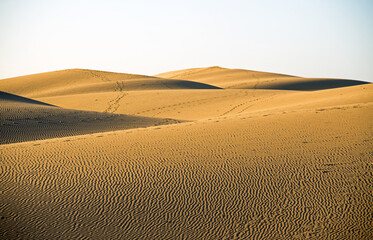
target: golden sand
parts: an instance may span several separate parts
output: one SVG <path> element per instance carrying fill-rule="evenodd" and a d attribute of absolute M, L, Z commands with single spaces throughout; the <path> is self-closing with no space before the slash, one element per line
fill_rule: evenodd
<path fill-rule="evenodd" d="M 332 79 L 308 79 L 276 74 L 213 67 L 187 70 L 160 74 L 155 77 L 74 69 L 0 80 L 0 89 L 5 92 L 0 97 L 2 144 L 0 148 L 1 173 L 0 234 L 6 239 L 222 239 L 373 239 L 373 85 L 357 81 Z M 7 92 L 24 97 L 11 96 Z"/>

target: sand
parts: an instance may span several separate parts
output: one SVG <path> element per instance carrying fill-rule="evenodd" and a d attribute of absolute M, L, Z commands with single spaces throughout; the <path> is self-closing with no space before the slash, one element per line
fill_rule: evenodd
<path fill-rule="evenodd" d="M 85 134 L 110 131 L 121 129 L 128 129 L 145 127 L 176 123 L 180 123 L 181 121 L 170 119 L 164 119 L 134 116 L 122 114 L 118 114 L 87 111 L 83 111 L 61 108 L 38 101 L 27 98 L 20 97 L 16 95 L 0 92 L 0 117 L 1 135 L 0 144 L 28 141 Z"/>
<path fill-rule="evenodd" d="M 3 93 L 0 107 L 2 123 L 1 129 L 7 136 L 0 146 L 1 164 L 0 234 L 6 239 L 287 239 L 373 239 L 373 84 L 349 80 L 319 80 L 243 70 L 230 70 L 241 77 L 229 78 L 230 69 L 211 67 L 161 74 L 156 77 L 92 71 L 107 80 L 106 88 L 101 88 L 101 82 L 89 77 L 91 70 L 68 70 L 0 80 L 1 89 L 16 96 Z M 259 74 L 257 87 L 253 88 L 251 76 L 245 80 L 243 72 L 248 75 Z M 67 122 L 62 130 L 52 124 L 58 120 Z M 118 87 L 117 83 L 130 86 L 134 80 L 140 82 L 136 87 Z M 30 122 L 32 118 L 42 118 L 43 124 Z M 302 88 L 296 90 L 289 87 L 288 81 Z M 23 82 L 29 83 L 29 87 L 21 88 Z M 70 81 L 70 87 L 63 82 Z M 86 122 L 80 119 L 92 119 Z"/>
<path fill-rule="evenodd" d="M 207 68 L 199 68 L 182 70 L 164 73 L 155 76 L 172 79 L 177 79 L 194 80 L 202 83 L 211 84 L 221 88 L 248 89 L 270 89 L 293 90 L 299 90 L 303 91 L 318 90 L 357 85 L 366 83 L 362 81 L 343 79 L 311 78 L 305 78 L 281 74 L 253 71 L 241 69 L 230 69 L 218 67 L 211 67 Z"/>

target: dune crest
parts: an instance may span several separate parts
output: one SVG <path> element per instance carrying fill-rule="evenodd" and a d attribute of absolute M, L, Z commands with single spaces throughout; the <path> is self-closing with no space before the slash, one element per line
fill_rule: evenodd
<path fill-rule="evenodd" d="M 241 89 L 267 89 L 290 90 L 296 90 L 307 91 L 327 89 L 365 84 L 368 82 L 361 81 L 341 79 L 313 78 L 305 78 L 287 75 L 239 69 L 232 69 L 217 67 L 211 67 L 209 68 L 198 68 L 175 71 L 155 75 L 155 76 L 164 78 L 192 80 L 214 85 L 222 88 Z"/>
<path fill-rule="evenodd" d="M 170 89 L 219 89 L 217 87 L 202 83 L 186 80 L 164 79 L 150 76 L 131 74 L 109 72 L 81 69 L 70 69 L 11 78 L 0 80 L 0 87 L 3 91 L 23 96 L 34 98 L 88 93 L 112 92 L 119 91 L 149 90 Z"/>

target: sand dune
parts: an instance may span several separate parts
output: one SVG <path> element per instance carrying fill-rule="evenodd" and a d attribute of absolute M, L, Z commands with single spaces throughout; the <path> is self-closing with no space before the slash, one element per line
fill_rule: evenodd
<path fill-rule="evenodd" d="M 370 105 L 357 108 L 350 106 L 345 109 L 328 109 L 324 111 L 307 111 L 256 117 L 226 118 L 155 128 L 107 133 L 1 146 L 2 156 L 2 189 L 6 198 L 1 201 L 3 224 L 7 229 L 6 236 L 17 235 L 32 238 L 62 238 L 126 239 L 130 238 L 163 239 L 187 238 L 192 239 L 224 239 L 240 238 L 277 239 L 307 238 L 320 239 L 341 239 L 345 238 L 368 239 L 372 237 L 373 190 L 372 145 L 372 124 L 365 115 L 373 110 Z"/>
<path fill-rule="evenodd" d="M 23 97 L 8 93 L 0 91 L 0 100 L 2 104 L 5 104 L 7 102 L 15 102 L 22 103 L 37 104 L 39 105 L 54 106 L 40 101 L 39 101 L 28 98 Z"/>
<path fill-rule="evenodd" d="M 150 91 L 138 91 L 126 92 L 126 96 L 117 101 L 113 109 L 109 103 L 114 99 L 112 93 L 86 94 L 41 98 L 40 100 L 56 105 L 68 108 L 92 111 L 101 111 L 113 110 L 117 113 L 153 117 L 171 118 L 187 120 L 197 120 L 235 114 L 278 111 L 289 111 L 294 109 L 311 108 L 319 108 L 344 104 L 364 103 L 372 101 L 373 87 L 372 83 L 363 85 L 319 91 L 309 91 L 311 92 L 299 91 L 238 89 L 210 90 L 172 90 Z"/>
<path fill-rule="evenodd" d="M 319 90 L 330 89 L 344 87 L 359 85 L 368 84 L 368 82 L 352 80 L 342 79 L 338 79 L 316 78 L 301 78 L 296 80 L 292 79 L 279 81 L 274 80 L 272 81 L 267 81 L 257 85 L 256 88 L 265 89 L 295 90 L 308 91 Z"/>
<path fill-rule="evenodd" d="M 68 108 L 93 111 L 107 111 L 111 112 L 115 109 L 115 113 L 154 117 L 168 117 L 187 120 L 196 120 L 205 118 L 216 117 L 223 115 L 235 106 L 247 102 L 255 103 L 255 101 L 264 100 L 277 95 L 285 94 L 284 92 L 274 91 L 258 91 L 253 94 L 248 90 L 214 90 L 172 90 L 150 91 L 136 91 L 126 92 L 126 95 L 118 101 L 115 102 L 115 107 L 111 107 L 110 101 L 114 99 L 112 93 L 102 93 L 93 95 L 89 94 L 83 94 L 75 95 L 40 98 L 37 99 L 50 103 Z"/>
<path fill-rule="evenodd" d="M 110 131 L 121 129 L 125 129 L 154 126 L 165 124 L 178 123 L 181 121 L 169 119 L 152 118 L 124 115 L 106 113 L 83 111 L 69 109 L 65 109 L 53 106 L 37 101 L 2 92 L 0 92 L 0 117 L 1 135 L 0 144 L 28 141 L 76 135 Z"/>
<path fill-rule="evenodd" d="M 177 89 L 217 89 L 217 87 L 202 83 L 185 80 L 163 79 L 155 77 L 140 75 L 118 73 L 79 69 L 64 70 L 44 73 L 5 79 L 0 81 L 0 89 L 6 92 L 34 98 L 87 93 L 110 92 L 114 91 L 118 92 L 138 90 Z"/>
<path fill-rule="evenodd" d="M 1 194 L 0 205 L 0 235 L 6 239 L 303 239 L 373 239 L 373 84 L 350 80 L 309 79 L 277 74 L 214 67 L 176 71 L 153 77 L 86 70 L 71 70 L 0 80 L 0 90 L 22 96 L 0 93 L 1 144 L 0 149 Z"/>
<path fill-rule="evenodd" d="M 298 90 L 307 91 L 318 90 L 342 87 L 366 84 L 367 82 L 353 80 L 339 79 L 315 78 L 304 78 L 287 75 L 238 69 L 230 69 L 218 67 L 211 67 L 207 68 L 199 68 L 176 71 L 155 75 L 158 77 L 173 79 L 181 79 L 197 81 L 202 83 L 211 84 L 223 88 L 250 89 L 269 89 L 292 90 Z"/>

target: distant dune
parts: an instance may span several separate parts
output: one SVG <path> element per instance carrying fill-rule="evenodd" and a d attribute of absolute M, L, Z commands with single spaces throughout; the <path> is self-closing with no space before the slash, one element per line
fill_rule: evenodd
<path fill-rule="evenodd" d="M 373 83 L 340 79 L 309 78 L 237 69 L 211 67 L 176 71 L 149 76 L 78 69 L 56 71 L 0 80 L 0 162 L 0 210 L 0 235 L 5 239 L 373 239 Z"/>
<path fill-rule="evenodd" d="M 185 80 L 163 79 L 155 77 L 141 75 L 117 73 L 82 69 L 71 69 L 31 75 L 6 79 L 0 81 L 0 89 L 6 92 L 31 97 L 41 97 L 67 95 L 86 93 L 95 93 L 113 91 L 121 91 L 169 89 L 217 89 L 217 87 L 202 83 Z"/>
<path fill-rule="evenodd" d="M 173 79 L 180 79 L 191 80 L 209 84 L 224 88 L 249 89 L 268 89 L 291 90 L 299 90 L 306 91 L 327 89 L 365 84 L 367 84 L 367 82 L 353 80 L 339 79 L 313 78 L 304 78 L 287 75 L 262 72 L 238 69 L 230 69 L 218 67 L 212 67 L 208 68 L 199 68 L 176 71 L 155 75 L 158 77 Z"/>

